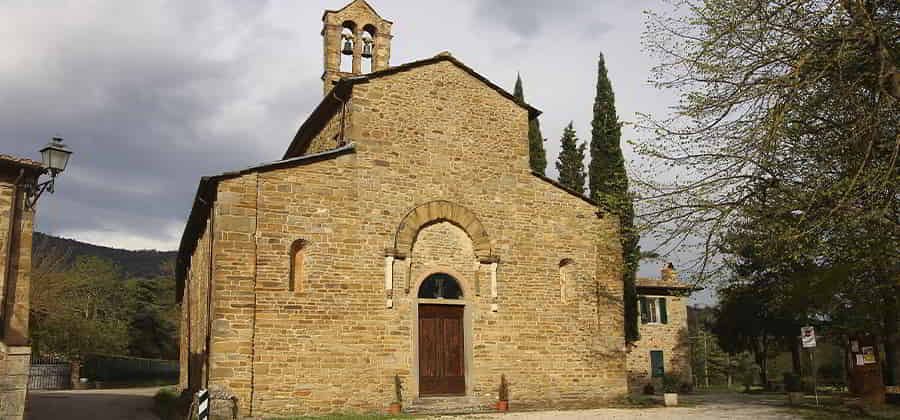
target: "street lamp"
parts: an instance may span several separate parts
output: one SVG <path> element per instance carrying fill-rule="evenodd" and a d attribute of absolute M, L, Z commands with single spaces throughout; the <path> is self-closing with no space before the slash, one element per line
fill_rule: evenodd
<path fill-rule="evenodd" d="M 40 183 L 36 178 L 33 184 L 26 186 L 27 195 L 26 204 L 29 209 L 34 207 L 43 192 L 47 191 L 54 194 L 55 178 L 65 170 L 70 156 L 72 153 L 63 142 L 62 138 L 55 137 L 40 151 L 44 168 L 44 173 L 49 173 L 50 179 Z"/>

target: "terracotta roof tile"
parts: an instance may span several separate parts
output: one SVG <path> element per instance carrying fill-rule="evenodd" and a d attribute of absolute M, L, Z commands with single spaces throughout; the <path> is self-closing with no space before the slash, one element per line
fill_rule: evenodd
<path fill-rule="evenodd" d="M 42 163 L 29 159 L 25 158 L 21 158 L 9 155 L 4 154 L 0 154 L 0 162 L 17 166 L 21 166 L 33 168 L 37 169 L 41 169 L 44 167 Z"/>

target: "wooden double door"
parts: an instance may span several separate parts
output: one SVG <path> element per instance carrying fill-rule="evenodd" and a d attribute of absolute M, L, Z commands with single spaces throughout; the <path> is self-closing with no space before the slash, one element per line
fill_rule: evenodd
<path fill-rule="evenodd" d="M 419 342 L 419 393 L 424 396 L 443 395 L 465 395 L 466 387 L 465 372 L 464 329 L 463 319 L 465 306 L 421 304 L 419 308 L 419 326 L 418 330 Z"/>

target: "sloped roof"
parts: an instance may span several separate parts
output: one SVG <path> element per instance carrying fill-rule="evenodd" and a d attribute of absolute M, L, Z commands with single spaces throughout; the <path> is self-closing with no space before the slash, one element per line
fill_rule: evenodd
<path fill-rule="evenodd" d="M 389 20 L 385 19 L 377 12 L 375 8 L 370 5 L 367 1 L 363 0 L 354 0 L 346 5 L 340 9 L 336 10 L 326 10 L 323 14 L 322 20 L 324 21 L 327 14 L 332 13 L 340 13 L 357 3 L 361 3 L 371 11 L 374 15 L 383 20 L 389 23 L 393 24 L 393 22 Z"/>
<path fill-rule="evenodd" d="M 22 167 L 30 169 L 39 169 L 43 170 L 44 166 L 43 163 L 39 162 L 26 158 L 15 157 L 15 156 L 4 154 L 0 154 L 0 163 L 12 166 Z"/>
<path fill-rule="evenodd" d="M 506 98 L 528 111 L 530 118 L 536 118 L 541 114 L 540 110 L 517 98 L 512 94 L 463 63 L 448 52 L 442 52 L 432 57 L 392 67 L 371 73 L 342 78 L 336 82 L 330 94 L 326 95 L 310 116 L 301 126 L 285 154 L 284 159 L 299 155 L 305 143 L 317 134 L 331 116 L 340 109 L 339 103 L 348 99 L 354 85 L 368 82 L 372 80 L 391 75 L 446 61 L 452 63 Z"/>

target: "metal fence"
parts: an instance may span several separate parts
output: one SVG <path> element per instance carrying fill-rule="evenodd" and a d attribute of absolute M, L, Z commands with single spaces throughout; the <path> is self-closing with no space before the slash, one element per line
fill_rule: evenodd
<path fill-rule="evenodd" d="M 36 358 L 32 360 L 29 372 L 28 390 L 56 390 L 69 389 L 71 386 L 71 366 L 68 361 L 56 358 Z"/>
<path fill-rule="evenodd" d="M 113 356 L 91 356 L 86 359 L 81 371 L 81 376 L 93 381 L 110 382 L 170 381 L 177 382 L 179 374 L 179 366 L 177 361 L 147 359 Z"/>

